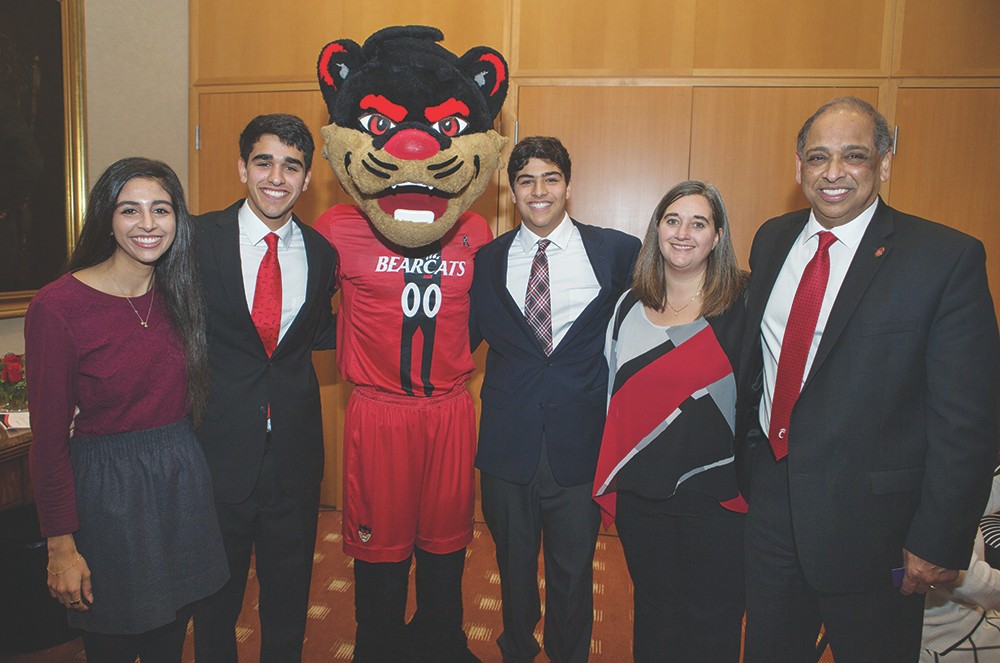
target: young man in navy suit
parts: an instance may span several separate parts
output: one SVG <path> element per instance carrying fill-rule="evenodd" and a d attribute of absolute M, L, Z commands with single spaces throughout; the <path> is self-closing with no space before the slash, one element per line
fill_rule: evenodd
<path fill-rule="evenodd" d="M 195 652 L 198 660 L 233 663 L 237 660 L 235 627 L 242 605 L 252 550 L 260 586 L 261 662 L 288 663 L 301 660 L 316 532 L 323 456 L 320 398 L 311 351 L 334 347 L 335 329 L 331 306 L 336 255 L 326 240 L 292 213 L 293 206 L 310 182 L 314 141 L 302 119 L 284 113 L 254 117 L 240 136 L 239 174 L 248 196 L 225 209 L 203 215 L 197 222 L 198 256 L 208 312 L 208 346 L 211 377 L 207 409 L 198 432 L 212 475 L 217 509 L 232 577 L 222 590 L 198 605 L 195 614 Z"/>
<path fill-rule="evenodd" d="M 570 195 L 571 158 L 555 137 L 529 137 L 515 145 L 508 164 L 508 177 L 522 225 L 490 243 L 477 253 L 472 294 L 472 348 L 484 340 L 490 345 L 481 396 L 482 410 L 476 466 L 481 470 L 482 510 L 496 545 L 502 596 L 503 632 L 497 640 L 505 662 L 532 661 L 541 649 L 532 632 L 540 618 L 537 567 L 539 547 L 544 536 L 546 599 L 544 643 L 547 655 L 555 663 L 583 663 L 588 659 L 593 616 L 592 563 L 600 519 L 591 491 L 606 410 L 607 368 L 603 353 L 606 330 L 615 303 L 628 284 L 641 242 L 619 231 L 582 224 L 570 218 L 565 209 Z"/>
<path fill-rule="evenodd" d="M 815 642 L 822 623 L 838 663 L 917 661 L 919 651 L 926 589 L 948 586 L 969 561 L 978 522 L 987 498 L 997 451 L 997 382 L 1000 359 L 996 318 L 987 282 L 984 248 L 979 241 L 947 227 L 893 210 L 879 198 L 880 186 L 891 174 L 891 135 L 884 117 L 866 101 L 842 97 L 823 106 L 801 127 L 797 148 L 797 179 L 811 208 L 769 220 L 758 230 L 750 255 L 747 336 L 741 361 L 737 433 L 749 507 L 746 548 L 747 602 L 745 660 L 749 663 L 776 663 L 815 660 Z"/>

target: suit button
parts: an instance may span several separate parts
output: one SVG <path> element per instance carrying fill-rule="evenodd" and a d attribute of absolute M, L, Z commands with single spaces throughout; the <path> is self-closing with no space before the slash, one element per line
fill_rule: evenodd
<path fill-rule="evenodd" d="M 537 407 L 540 409 L 544 409 L 545 405 L 544 403 L 537 403 Z"/>
<path fill-rule="evenodd" d="M 259 409 L 259 413 L 261 414 L 265 414 L 267 409 L 266 406 L 260 406 Z"/>

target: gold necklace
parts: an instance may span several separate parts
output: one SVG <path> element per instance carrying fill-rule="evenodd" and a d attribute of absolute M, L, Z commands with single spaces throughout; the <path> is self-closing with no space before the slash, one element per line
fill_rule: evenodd
<path fill-rule="evenodd" d="M 108 272 L 112 280 L 121 293 L 125 298 L 139 320 L 142 327 L 147 328 L 149 327 L 148 323 L 150 318 L 154 299 L 155 299 L 155 291 L 154 287 L 155 279 L 155 271 L 151 278 L 149 286 L 146 292 L 152 291 L 149 307 L 147 314 L 146 319 L 144 320 L 132 302 L 130 297 L 128 297 L 120 285 L 112 274 Z"/>
<path fill-rule="evenodd" d="M 675 315 L 679 314 L 684 310 L 700 296 L 702 292 L 702 289 L 699 289 L 691 299 L 687 301 L 684 305 L 679 308 L 675 308 L 674 306 L 670 304 L 668 297 L 665 297 L 666 305 Z"/>

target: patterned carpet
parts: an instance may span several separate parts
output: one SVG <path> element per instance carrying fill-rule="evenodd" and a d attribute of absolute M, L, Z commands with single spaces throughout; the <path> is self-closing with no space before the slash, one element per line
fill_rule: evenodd
<path fill-rule="evenodd" d="M 304 655 L 304 661 L 351 661 L 353 649 L 353 560 L 344 556 L 341 547 L 341 513 L 330 510 L 320 515 Z M 594 565 L 595 620 L 590 660 L 597 663 L 622 663 L 630 660 L 632 607 L 631 586 L 620 545 L 616 537 L 601 535 L 598 542 Z M 471 650 L 485 663 L 498 663 L 501 659 L 495 641 L 501 631 L 500 592 L 493 542 L 485 525 L 477 522 L 473 544 L 469 548 L 463 585 L 465 622 Z M 251 571 L 244 608 L 237 628 L 241 661 L 256 662 L 259 643 L 259 624 L 256 611 L 257 585 Z M 80 639 L 41 652 L 11 656 L 1 659 L 8 663 L 78 663 L 84 659 Z M 184 663 L 194 662 L 192 639 L 188 634 Z M 414 608 L 411 570 L 410 614 Z M 535 635 L 541 638 L 541 625 Z"/>

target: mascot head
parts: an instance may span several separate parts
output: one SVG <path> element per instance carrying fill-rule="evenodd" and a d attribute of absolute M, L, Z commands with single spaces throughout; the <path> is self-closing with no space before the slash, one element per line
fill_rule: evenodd
<path fill-rule="evenodd" d="M 491 129 L 508 91 L 507 63 L 498 52 L 487 47 L 475 47 L 459 57 L 437 44 L 444 36 L 436 27 L 402 26 L 382 29 L 369 37 L 362 46 L 348 39 L 331 42 L 323 48 L 318 61 L 318 80 L 330 114 L 330 124 L 322 129 L 323 153 L 341 183 L 373 223 L 378 232 L 397 245 L 413 248 L 427 245 L 441 238 L 487 187 L 500 163 L 500 151 L 507 140 Z"/>

